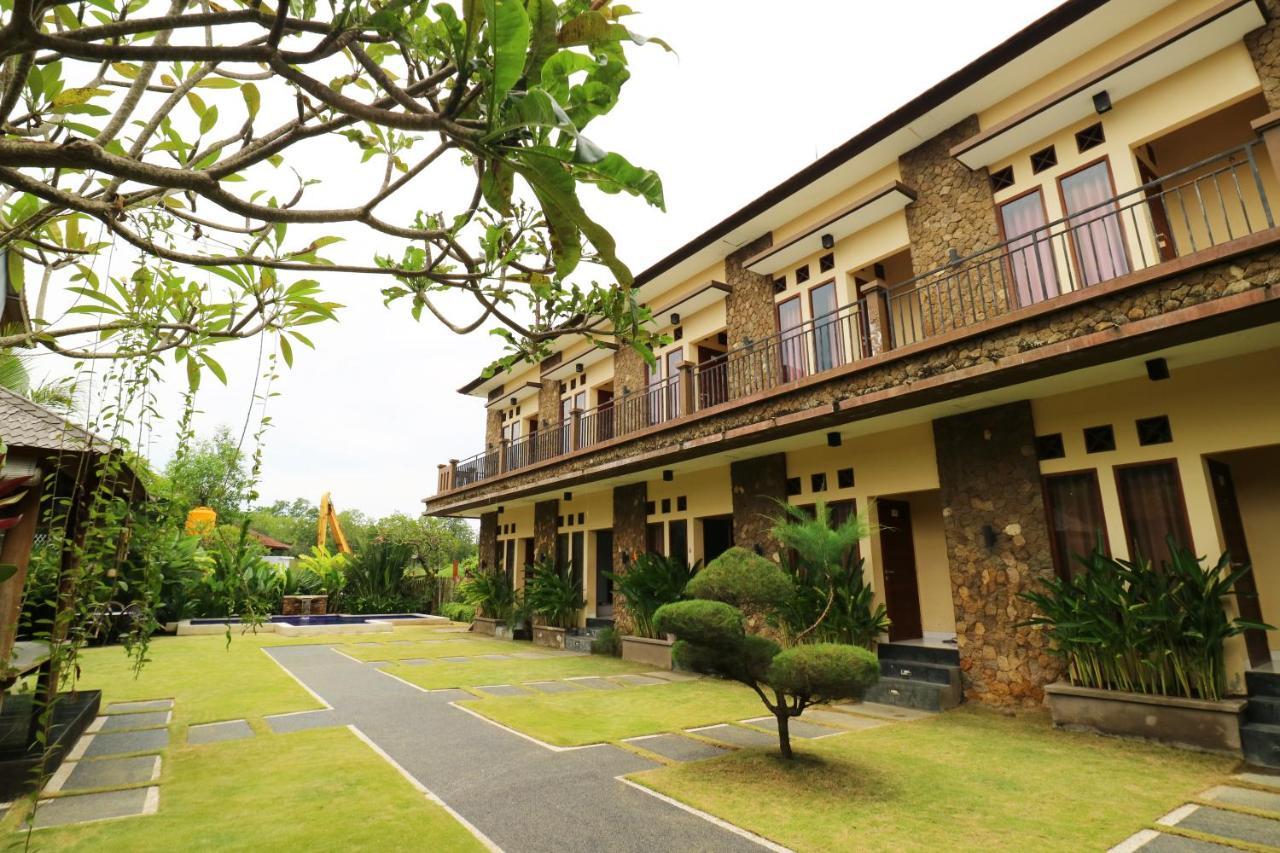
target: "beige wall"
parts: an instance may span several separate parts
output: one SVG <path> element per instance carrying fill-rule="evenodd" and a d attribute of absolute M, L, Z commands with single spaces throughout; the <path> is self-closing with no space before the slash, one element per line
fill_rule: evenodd
<path fill-rule="evenodd" d="M 1264 621 L 1280 626 L 1280 444 L 1221 455 L 1220 459 L 1230 465 L 1244 526 Z M 1274 655 L 1280 652 L 1280 627 L 1268 633 L 1269 643 Z"/>
<path fill-rule="evenodd" d="M 647 522 L 652 523 L 683 519 L 687 521 L 688 537 L 688 553 L 684 556 L 690 564 L 704 559 L 701 525 L 697 523 L 698 518 L 732 515 L 732 495 L 728 463 L 717 467 L 694 471 L 675 471 L 671 481 L 664 481 L 659 477 L 646 482 L 648 500 L 654 503 L 655 513 L 648 516 Z M 667 513 L 661 513 L 663 499 L 670 500 L 671 511 Z M 678 499 L 682 495 L 686 500 L 686 511 L 678 511 Z"/>

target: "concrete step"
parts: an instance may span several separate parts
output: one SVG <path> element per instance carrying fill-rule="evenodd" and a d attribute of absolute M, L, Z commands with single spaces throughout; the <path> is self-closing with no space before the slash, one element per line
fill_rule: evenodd
<path fill-rule="evenodd" d="M 1246 721 L 1280 725 L 1280 697 L 1262 696 L 1251 696 L 1246 707 Z"/>
<path fill-rule="evenodd" d="M 961 684 L 961 672 L 958 666 L 922 663 L 881 658 L 880 663 L 881 677 L 928 682 L 945 685 Z"/>
<path fill-rule="evenodd" d="M 1249 697 L 1260 696 L 1280 697 L 1280 673 L 1254 670 L 1247 670 L 1245 674 L 1247 691 Z"/>
<path fill-rule="evenodd" d="M 890 643 L 877 644 L 877 655 L 882 660 L 889 660 L 946 666 L 958 666 L 960 662 L 958 649 L 952 646 L 927 646 L 904 643 Z"/>
<path fill-rule="evenodd" d="M 864 702 L 878 703 L 930 711 L 942 711 L 959 706 L 964 696 L 959 682 L 947 684 L 891 677 L 883 677 L 869 689 L 863 698 Z"/>
<path fill-rule="evenodd" d="M 1280 768 L 1280 725 L 1260 722 L 1245 722 L 1240 728 L 1242 751 L 1247 762 L 1260 767 Z"/>

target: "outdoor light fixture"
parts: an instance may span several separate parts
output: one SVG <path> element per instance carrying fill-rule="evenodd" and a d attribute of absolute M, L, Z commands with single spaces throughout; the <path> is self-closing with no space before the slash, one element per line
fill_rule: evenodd
<path fill-rule="evenodd" d="M 671 469 L 667 469 L 662 471 L 662 479 L 669 482 L 673 480 L 674 473 Z"/>
<path fill-rule="evenodd" d="M 572 493 L 567 491 L 563 493 L 563 500 L 567 502 L 571 501 L 572 497 Z"/>
<path fill-rule="evenodd" d="M 670 316 L 669 320 L 671 325 L 676 326 L 680 324 L 680 314 L 673 312 Z"/>
<path fill-rule="evenodd" d="M 992 549 L 996 546 L 997 534 L 992 525 L 987 524 L 982 527 L 982 536 L 984 544 L 988 549 Z"/>
<path fill-rule="evenodd" d="M 575 366 L 575 372 L 581 375 L 584 371 L 584 367 L 582 363 L 576 363 Z"/>
<path fill-rule="evenodd" d="M 1170 378 L 1170 372 L 1166 360 L 1162 357 L 1158 357 L 1145 362 L 1146 369 L 1148 378 L 1152 381 L 1156 381 L 1165 380 Z"/>
<path fill-rule="evenodd" d="M 823 249 L 829 250 L 833 248 L 835 240 L 833 236 L 829 233 L 825 233 L 821 235 L 821 245 Z"/>
<path fill-rule="evenodd" d="M 828 447 L 834 447 L 832 448 L 841 446 L 842 440 L 841 433 L 834 431 L 827 433 L 826 438 Z"/>
<path fill-rule="evenodd" d="M 1108 91 L 1104 90 L 1093 95 L 1093 103 L 1096 114 L 1103 114 L 1110 111 L 1112 107 L 1111 100 Z"/>
<path fill-rule="evenodd" d="M 502 514 L 504 511 L 504 506 L 500 505 L 497 508 L 497 513 Z"/>
<path fill-rule="evenodd" d="M 518 399 L 514 396 L 510 398 L 509 402 L 511 406 L 516 406 L 518 403 Z"/>

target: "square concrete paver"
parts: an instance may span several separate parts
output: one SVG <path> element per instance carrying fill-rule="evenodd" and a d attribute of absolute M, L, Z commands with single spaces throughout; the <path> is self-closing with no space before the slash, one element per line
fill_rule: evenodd
<path fill-rule="evenodd" d="M 676 734 L 662 734 L 658 735 L 627 739 L 625 742 L 675 761 L 684 762 L 695 761 L 725 755 L 729 750 L 696 739 Z"/>
<path fill-rule="evenodd" d="M 816 708 L 812 708 L 804 711 L 802 719 L 850 731 L 858 731 L 875 728 L 890 724 L 891 720 L 861 716 Z"/>
<path fill-rule="evenodd" d="M 1136 849 L 1146 853 L 1238 853 L 1238 849 L 1224 845 L 1163 833 L 1155 833 Z"/>
<path fill-rule="evenodd" d="M 34 817 L 34 826 L 38 828 L 67 825 L 89 821 L 132 816 L 147 813 L 149 798 L 157 798 L 159 789 L 155 787 L 149 787 L 63 797 L 41 801 Z"/>
<path fill-rule="evenodd" d="M 1193 830 L 1210 835 L 1271 847 L 1280 847 L 1280 822 L 1257 816 L 1201 806 L 1195 809 L 1176 823 L 1178 827 Z"/>
<path fill-rule="evenodd" d="M 665 680 L 646 675 L 638 675 L 630 674 L 626 675 L 615 676 L 613 680 L 628 686 L 643 686 L 668 683 Z"/>
<path fill-rule="evenodd" d="M 151 700 L 116 703 L 109 704 L 103 713 L 108 714 L 120 714 L 147 711 L 154 711 L 171 710 L 174 705 L 174 699 Z"/>
<path fill-rule="evenodd" d="M 154 752 L 165 748 L 169 742 L 169 734 L 167 729 L 149 729 L 136 731 L 101 733 L 93 735 L 82 756 L 89 758 L 139 752 Z"/>
<path fill-rule="evenodd" d="M 70 773 L 58 790 L 62 792 L 100 788 L 120 787 L 150 781 L 158 774 L 161 758 L 153 755 L 122 758 L 107 758 L 75 762 Z"/>
<path fill-rule="evenodd" d="M 187 741 L 191 744 L 204 744 L 248 738 L 254 735 L 253 731 L 245 720 L 234 720 L 229 721 L 191 726 L 188 730 Z"/>
<path fill-rule="evenodd" d="M 530 695 L 530 691 L 514 685 L 505 685 L 489 685 L 476 688 L 482 692 L 490 695 L 499 696 L 507 696 Z"/>
<path fill-rule="evenodd" d="M 537 682 L 525 683 L 523 686 L 534 689 L 540 692 L 549 693 L 559 693 L 576 691 L 585 689 L 572 682 L 564 681 L 550 681 L 546 682 Z"/>
<path fill-rule="evenodd" d="M 512 659 L 512 655 L 502 654 L 484 654 L 476 657 L 486 660 L 508 660 Z"/>
<path fill-rule="evenodd" d="M 779 743 L 776 736 L 738 726 L 726 724 L 705 728 L 688 730 L 695 734 L 715 740 L 743 747 L 775 746 Z"/>
<path fill-rule="evenodd" d="M 789 722 L 788 729 L 790 736 L 808 739 L 840 734 L 840 730 L 834 729 L 793 718 Z M 777 721 L 774 716 L 748 719 L 741 721 L 759 728 L 764 728 L 777 735 Z"/>
<path fill-rule="evenodd" d="M 164 727 L 169 723 L 171 716 L 171 711 L 154 711 L 125 714 L 116 714 L 104 717 L 103 722 L 98 729 L 99 732 L 111 732 Z"/>
<path fill-rule="evenodd" d="M 607 679 L 600 677 L 583 677 L 571 679 L 573 683 L 578 684 L 591 689 L 610 690 L 621 689 L 621 685 Z"/>
<path fill-rule="evenodd" d="M 643 673 L 644 676 L 652 677 L 671 682 L 679 682 L 696 680 L 701 677 L 696 674 L 687 672 L 662 670 Z"/>
<path fill-rule="evenodd" d="M 521 652 L 511 655 L 512 658 L 529 660 L 536 659 L 543 659 L 553 656 L 549 653 L 541 652 Z"/>
<path fill-rule="evenodd" d="M 1213 787 L 1200 796 L 1204 799 L 1252 808 L 1265 811 L 1280 813 L 1280 792 L 1263 791 L 1226 785 Z"/>
<path fill-rule="evenodd" d="M 411 658 L 399 660 L 399 663 L 407 665 L 416 666 L 425 665 L 434 663 L 433 659 L 423 658 Z"/>
<path fill-rule="evenodd" d="M 299 713 L 269 716 L 264 719 L 274 733 L 286 733 L 327 726 L 339 725 L 337 715 L 332 710 L 319 710 Z"/>
<path fill-rule="evenodd" d="M 934 716 L 934 712 L 877 703 L 853 702 L 833 706 L 839 710 L 883 719 L 896 720 L 914 720 Z"/>
<path fill-rule="evenodd" d="M 461 663 L 470 662 L 472 658 L 464 656 L 448 656 L 439 658 L 441 661 L 453 663 Z"/>
<path fill-rule="evenodd" d="M 1274 788 L 1280 791 L 1280 774 L 1275 774 L 1250 771 L 1234 775 L 1232 779 L 1262 786 Z"/>

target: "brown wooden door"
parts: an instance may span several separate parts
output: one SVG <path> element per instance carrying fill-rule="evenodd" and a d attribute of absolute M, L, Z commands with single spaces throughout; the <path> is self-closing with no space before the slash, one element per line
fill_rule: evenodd
<path fill-rule="evenodd" d="M 922 638 L 922 629 L 912 527 L 909 502 L 881 499 L 877 503 L 879 518 L 886 605 L 891 622 L 889 636 L 891 641 Z"/>
<path fill-rule="evenodd" d="M 697 347 L 698 372 L 698 405 L 700 409 L 727 402 L 727 363 L 723 352 L 704 346 Z"/>
<path fill-rule="evenodd" d="M 1159 257 L 1162 262 L 1177 258 L 1177 249 L 1165 204 L 1158 186 L 1149 186 L 1145 191 Z M 1144 185 L 1156 182 L 1159 178 L 1147 164 L 1139 159 L 1138 166 L 1140 180 Z"/>
<path fill-rule="evenodd" d="M 1220 525 L 1225 546 L 1230 556 L 1232 569 L 1252 564 L 1231 471 L 1230 466 L 1217 460 L 1209 459 L 1208 466 Z M 1251 571 L 1237 582 L 1236 586 L 1238 610 L 1243 618 L 1259 622 L 1263 621 L 1254 572 Z M 1256 666 L 1270 661 L 1270 653 L 1265 630 L 1253 629 L 1244 632 L 1250 666 Z"/>

